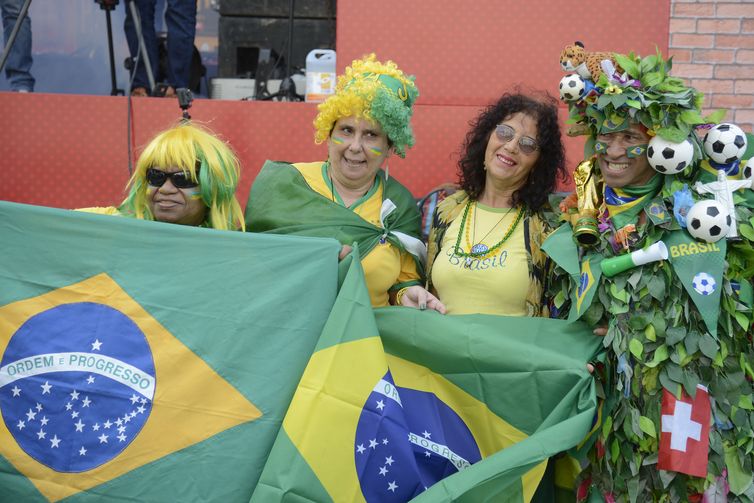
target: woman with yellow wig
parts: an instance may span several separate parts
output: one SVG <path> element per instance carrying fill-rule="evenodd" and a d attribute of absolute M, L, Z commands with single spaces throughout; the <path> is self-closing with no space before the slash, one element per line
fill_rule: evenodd
<path fill-rule="evenodd" d="M 392 152 L 404 158 L 406 149 L 415 143 L 410 120 L 418 92 L 413 76 L 407 76 L 391 60 L 381 64 L 373 54 L 353 62 L 338 79 L 335 94 L 318 106 L 319 112 L 314 122 L 316 143 L 328 143 L 328 160 L 306 163 L 266 162 L 252 187 L 246 211 L 247 228 L 252 231 L 336 238 L 346 247 L 358 242 L 372 305 L 377 307 L 395 303 L 395 293 L 403 287 L 420 284 L 427 249 L 420 240 L 420 216 L 411 193 L 387 173 L 386 161 Z"/>
<path fill-rule="evenodd" d="M 239 162 L 229 146 L 206 129 L 195 124 L 185 122 L 159 134 L 149 143 L 140 156 L 133 174 L 128 183 L 129 194 L 119 207 L 99 208 L 87 208 L 82 211 L 121 215 L 134 218 L 227 230 L 244 230 L 243 215 L 235 196 L 240 173 Z"/>

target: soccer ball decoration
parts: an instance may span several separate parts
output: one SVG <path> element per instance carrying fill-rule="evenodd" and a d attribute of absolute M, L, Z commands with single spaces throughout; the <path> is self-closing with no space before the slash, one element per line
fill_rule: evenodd
<path fill-rule="evenodd" d="M 709 274 L 705 272 L 701 272 L 696 274 L 692 280 L 692 285 L 695 291 L 702 295 L 706 296 L 711 294 L 715 292 L 716 286 L 716 280 Z"/>
<path fill-rule="evenodd" d="M 728 123 L 723 123 L 713 127 L 705 136 L 703 142 L 704 150 L 711 160 L 720 165 L 730 164 L 737 160 L 741 159 L 747 148 L 747 141 L 745 133 L 736 125 Z"/>
<path fill-rule="evenodd" d="M 694 238 L 708 242 L 715 242 L 726 236 L 731 226 L 731 216 L 725 207 L 720 203 L 714 200 L 704 200 L 698 202 L 691 207 L 686 217 L 687 227 L 688 231 Z"/>
<path fill-rule="evenodd" d="M 664 174 L 675 174 L 684 170 L 688 165 L 692 164 L 694 155 L 694 147 L 688 139 L 680 143 L 674 143 L 655 135 L 649 142 L 647 153 L 648 163 L 658 172 Z"/>
<path fill-rule="evenodd" d="M 560 96 L 563 101 L 576 101 L 584 95 L 586 86 L 584 80 L 577 74 L 569 74 L 562 78 L 559 85 Z"/>

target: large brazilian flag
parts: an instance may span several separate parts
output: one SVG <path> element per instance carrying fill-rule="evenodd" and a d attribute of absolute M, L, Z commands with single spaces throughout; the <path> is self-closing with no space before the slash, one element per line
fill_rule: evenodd
<path fill-rule="evenodd" d="M 298 381 L 322 331 L 337 293 L 337 243 L 333 240 L 226 232 L 0 202 L 0 502 L 70 501 L 249 501 Z"/>
<path fill-rule="evenodd" d="M 299 384 L 251 501 L 262 503 L 281 501 L 385 502 L 390 501 L 530 501 L 542 477 L 547 459 L 578 444 L 588 433 L 596 416 L 595 385 L 585 365 L 601 344 L 583 324 L 546 319 L 512 318 L 479 315 L 447 316 L 405 308 L 371 309 L 358 261 L 352 262 L 321 338 Z"/>

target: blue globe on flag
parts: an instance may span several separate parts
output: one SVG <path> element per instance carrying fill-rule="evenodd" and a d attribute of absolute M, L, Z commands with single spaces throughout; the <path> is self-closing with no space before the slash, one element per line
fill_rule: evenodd
<path fill-rule="evenodd" d="M 59 305 L 30 317 L 11 337 L 0 362 L 0 412 L 5 425 L 23 451 L 39 462 L 59 472 L 83 472 L 104 464 L 119 455 L 141 431 L 150 414 L 156 383 L 153 356 L 144 334 L 132 320 L 112 307 L 96 303 L 83 302 Z"/>
<path fill-rule="evenodd" d="M 367 502 L 407 501 L 421 493 L 438 481 L 468 467 L 481 459 L 480 451 L 469 429 L 455 412 L 432 393 L 395 386 L 390 371 L 377 383 L 363 407 L 357 426 L 354 449 L 355 463 L 363 495 Z"/>

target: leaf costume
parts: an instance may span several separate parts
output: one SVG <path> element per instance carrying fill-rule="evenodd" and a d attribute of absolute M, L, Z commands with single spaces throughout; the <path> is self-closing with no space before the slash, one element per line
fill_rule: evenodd
<path fill-rule="evenodd" d="M 579 478 L 579 497 L 597 501 L 693 501 L 725 495 L 720 501 L 754 502 L 754 407 L 753 403 L 754 355 L 751 336 L 754 218 L 751 190 L 733 193 L 742 241 L 708 243 L 694 240 L 681 224 L 679 196 L 696 181 L 714 178 L 694 127 L 717 120 L 719 115 L 703 118 L 699 112 L 703 96 L 668 74 L 672 65 L 658 54 L 643 58 L 633 55 L 614 55 L 619 68 L 603 73 L 584 98 L 570 104 L 570 118 L 576 129 L 590 135 L 585 148 L 586 161 L 579 166 L 580 173 L 589 173 L 601 201 L 597 201 L 597 241 L 592 247 L 571 241 L 581 201 L 564 215 L 566 223 L 542 246 L 558 265 L 550 292 L 563 316 L 583 319 L 597 326 L 607 326 L 603 359 L 596 372 L 604 402 L 591 436 L 585 440 L 579 453 L 589 460 Z M 658 174 L 645 186 L 611 190 L 602 180 L 595 153 L 596 135 L 626 129 L 632 123 L 644 124 L 650 137 L 656 135 L 673 142 L 690 141 L 695 148 L 694 163 L 675 176 Z M 682 391 L 694 398 L 699 383 L 708 388 L 711 413 L 706 478 L 658 469 L 658 451 L 662 435 L 671 434 L 662 409 L 663 388 L 679 399 Z M 599 263 L 663 240 L 669 251 L 669 258 L 628 269 L 607 279 Z M 698 201 L 709 196 L 693 194 Z M 702 285 L 698 278 L 712 278 Z"/>

